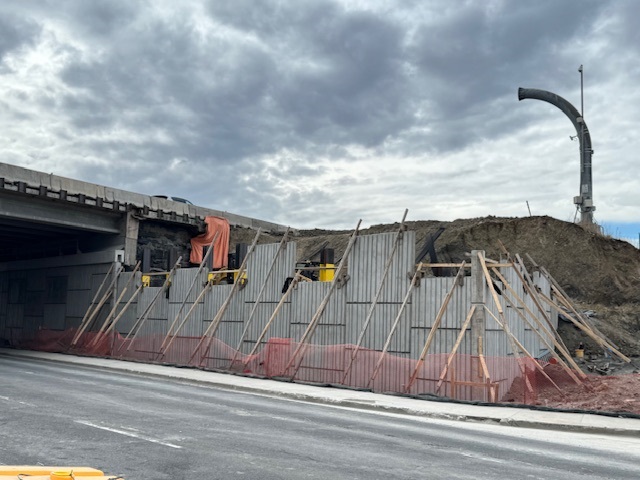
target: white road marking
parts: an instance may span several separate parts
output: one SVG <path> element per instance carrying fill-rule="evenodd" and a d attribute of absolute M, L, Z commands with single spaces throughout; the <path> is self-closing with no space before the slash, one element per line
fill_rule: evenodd
<path fill-rule="evenodd" d="M 130 432 L 100 425 L 95 424 L 87 421 L 81 420 L 76 420 L 73 422 L 80 424 L 91 427 L 111 432 L 130 437 L 154 443 L 177 449 L 182 449 L 182 446 L 177 445 L 166 442 L 143 435 Z"/>
<path fill-rule="evenodd" d="M 10 402 L 16 403 L 27 406 L 32 407 L 36 407 L 36 405 L 30 403 L 17 400 L 4 396 L 0 396 L 0 400 L 4 400 Z"/>

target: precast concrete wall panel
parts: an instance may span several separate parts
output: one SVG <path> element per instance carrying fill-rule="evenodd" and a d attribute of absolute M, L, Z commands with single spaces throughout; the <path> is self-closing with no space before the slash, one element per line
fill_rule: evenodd
<path fill-rule="evenodd" d="M 47 268 L 46 273 L 47 277 L 66 277 L 66 289 L 65 328 L 78 327 L 102 283 L 109 268 L 109 264 L 101 264 L 97 265 L 81 265 L 70 267 Z M 115 296 L 106 302 L 94 324 L 100 319 L 104 320 L 112 307 L 112 303 L 117 296 L 117 291 Z M 99 302 L 103 295 L 107 292 L 113 278 L 111 273 L 95 301 Z M 32 270 L 31 275 L 36 274 Z"/>
<path fill-rule="evenodd" d="M 374 298 L 383 278 L 385 266 L 396 242 L 397 233 L 385 233 L 375 235 L 359 236 L 349 257 L 348 270 L 350 280 L 346 287 L 348 303 L 370 303 Z M 405 285 L 409 283 L 408 275 L 412 273 L 415 254 L 415 232 L 411 231 L 404 232 L 395 252 L 378 302 L 383 303 L 402 303 L 405 292 Z"/>
<path fill-rule="evenodd" d="M 66 326 L 66 322 L 65 318 L 66 314 L 66 304 L 45 304 L 44 306 L 43 327 L 48 329 L 55 330 L 64 330 Z"/>
<path fill-rule="evenodd" d="M 48 273 L 49 275 L 49 271 L 45 270 L 46 271 L 29 271 L 26 276 L 27 282 L 27 292 L 38 291 L 45 291 L 45 280 Z M 58 274 L 66 275 L 66 272 L 61 272 Z"/>
<path fill-rule="evenodd" d="M 246 286 L 214 285 L 196 306 L 166 356 L 160 358 L 158 350 L 183 301 L 187 300 L 177 320 L 176 327 L 188 313 L 207 280 L 207 271 L 202 271 L 194 282 L 197 268 L 177 269 L 167 297 L 162 292 L 139 331 L 132 350 L 139 358 L 175 362 L 190 358 L 198 342 L 233 291 L 233 295 L 220 321 L 203 364 L 215 368 L 228 368 L 237 346 L 244 355 L 251 351 L 282 297 L 285 280 L 294 274 L 296 260 L 296 244 L 290 243 L 278 253 L 279 244 L 258 245 L 247 263 Z M 337 383 L 341 381 L 381 281 L 385 265 L 396 240 L 396 233 L 358 237 L 347 261 L 346 284 L 333 290 L 330 282 L 299 282 L 269 328 L 257 352 L 272 338 L 290 339 L 293 344 L 300 341 L 321 304 L 329 292 L 328 302 L 302 350 L 297 379 Z M 78 325 L 103 281 L 110 264 L 99 264 L 0 272 L 0 336 L 20 340 L 32 338 L 41 327 L 60 330 Z M 427 354 L 439 355 L 420 372 L 430 380 L 418 379 L 417 389 L 432 388 L 439 374 L 434 366 L 452 350 L 471 307 L 471 277 L 462 277 L 462 285 L 455 284 L 452 277 L 421 277 L 401 315 L 381 371 L 374 383 L 375 390 L 403 390 L 401 383 L 421 353 L 445 298 L 453 292 Z M 362 356 L 358 357 L 347 381 L 358 387 L 369 380 L 377 356 L 366 350 L 382 351 L 409 288 L 415 257 L 415 232 L 405 232 L 394 255 L 388 275 L 361 344 Z M 518 373 L 508 337 L 492 316 L 485 312 L 486 330 L 483 336 L 484 355 L 498 367 L 491 374 L 491 381 L 501 381 L 502 394 Z M 528 326 L 517 313 L 527 315 L 521 305 L 507 306 L 506 297 L 519 301 L 496 279 L 500 302 L 508 327 L 534 357 L 546 352 L 538 337 L 538 325 Z M 146 287 L 119 322 L 117 331 L 127 334 L 162 287 Z M 502 273 L 531 311 L 538 314 L 538 308 L 525 292 L 521 281 L 512 268 L 503 268 Z M 122 273 L 117 283 L 117 290 L 92 323 L 94 332 L 100 327 L 132 273 Z M 115 314 L 120 312 L 140 284 L 139 272 L 120 302 Z M 472 351 L 471 333 L 468 328 L 456 353 L 470 355 Z M 499 317 L 490 289 L 485 286 L 486 308 Z M 468 364 L 478 360 L 470 357 L 456 366 L 458 378 L 464 378 Z M 547 280 L 534 272 L 534 279 L 544 293 L 548 295 L 550 288 Z M 113 273 L 107 280 L 97 303 L 110 285 Z M 457 394 L 463 398 L 471 390 L 460 387 Z M 290 347 L 284 343 L 275 349 L 288 352 Z M 60 296 L 61 285 L 66 285 L 66 292 Z M 545 305 L 555 322 L 553 311 Z M 264 284 L 264 294 L 257 298 Z"/>
<path fill-rule="evenodd" d="M 542 275 L 538 272 L 533 272 L 533 278 L 534 282 L 538 287 L 543 294 L 549 298 L 551 298 L 551 285 L 549 281 L 546 277 Z M 558 320 L 557 311 L 545 302 L 541 301 L 544 309 L 547 314 L 554 329 L 558 327 Z"/>
<path fill-rule="evenodd" d="M 331 287 L 331 283 L 315 282 L 301 282 L 291 295 L 292 308 L 291 317 L 291 332 L 294 342 L 299 340 Z M 315 344 L 336 344 L 345 342 L 345 304 L 346 288 L 335 288 L 316 327 L 316 331 L 309 341 Z M 323 328 L 322 327 L 340 326 L 342 328 Z M 332 343 L 320 343 L 328 341 Z"/>
<path fill-rule="evenodd" d="M 229 345 L 233 344 L 235 346 L 240 340 L 240 335 L 247 321 L 251 308 L 251 304 L 247 303 L 246 300 L 248 292 L 239 289 L 231 300 L 225 313 L 222 317 L 222 322 L 231 322 L 241 325 L 239 333 L 235 334 L 231 337 L 222 337 L 218 334 L 217 337 Z"/>
<path fill-rule="evenodd" d="M 453 292 L 441 322 L 440 328 L 459 330 L 467 316 L 471 306 L 471 296 L 470 279 L 467 277 L 462 277 L 462 285 L 458 284 L 453 288 Z M 451 290 L 453 283 L 451 282 L 447 282 L 443 288 Z M 444 295 L 448 295 L 448 290 Z M 444 296 L 440 303 L 444 300 Z"/>
<path fill-rule="evenodd" d="M 502 329 L 498 330 L 492 329 L 491 330 L 487 329 L 485 333 L 485 338 L 483 342 L 484 350 L 484 355 L 488 357 L 501 357 L 512 356 L 514 355 L 508 339 L 506 335 Z M 490 321 L 487 318 L 487 323 Z"/>
<path fill-rule="evenodd" d="M 290 296 L 292 308 L 290 320 L 292 325 L 301 324 L 309 324 L 314 314 L 328 291 L 330 287 L 330 283 L 312 282 L 300 282 L 293 291 Z M 297 341 L 300 336 L 293 335 L 293 340 Z"/>
<path fill-rule="evenodd" d="M 211 321 L 215 316 L 231 292 L 233 285 L 214 285 L 211 289 L 205 296 L 205 302 L 204 300 L 205 307 L 203 315 L 204 315 L 203 321 Z M 236 295 L 240 294 L 242 292 L 238 292 Z"/>
<path fill-rule="evenodd" d="M 138 336 L 151 335 L 157 335 L 166 334 L 165 327 L 167 316 L 167 303 L 163 292 L 151 308 L 147 315 L 147 319 L 141 327 Z M 139 319 L 142 316 L 162 287 L 145 287 L 142 291 L 139 297 L 137 315 Z M 153 320 L 164 320 L 164 322 L 157 322 Z"/>
<path fill-rule="evenodd" d="M 212 348 L 207 355 L 210 360 L 208 365 L 215 368 L 225 368 L 229 366 L 229 362 L 232 349 L 236 347 L 240 338 L 246 316 L 244 302 L 246 288 L 235 292 L 234 296 L 231 299 L 226 310 L 222 316 L 214 334 L 211 329 L 208 334 L 209 337 L 213 336 L 217 341 L 211 345 L 220 345 L 219 341 L 226 346 L 224 349 Z M 214 319 L 232 291 L 234 285 L 217 285 L 206 295 L 203 322 L 203 327 L 205 332 L 210 328 Z"/>
<path fill-rule="evenodd" d="M 509 324 L 516 336 L 520 339 L 524 346 L 532 356 L 536 357 L 546 352 L 546 347 L 540 339 L 538 332 L 543 335 L 550 343 L 551 339 L 550 336 L 544 334 L 538 323 L 547 324 L 534 300 L 524 289 L 522 282 L 515 269 L 520 267 L 516 266 L 514 268 L 502 269 L 503 273 L 513 290 L 520 293 L 521 298 L 525 306 L 536 315 L 538 322 L 528 313 L 520 301 L 513 296 L 510 291 L 506 293 L 514 304 L 519 305 L 518 310 L 527 318 L 528 322 L 523 320 L 513 311 L 513 321 Z M 534 278 L 536 283 L 540 282 L 542 292 L 546 294 L 549 292 L 549 286 L 545 279 L 539 277 L 538 272 L 534 272 Z M 550 310 L 546 309 L 546 314 L 550 315 Z"/>
<path fill-rule="evenodd" d="M 7 323 L 7 315 L 8 293 L 8 283 L 7 276 L 5 272 L 0 272 L 0 336 L 7 339 L 8 335 L 6 331 Z"/>
<path fill-rule="evenodd" d="M 21 326 L 21 339 L 25 339 L 29 340 L 34 338 L 38 330 L 43 329 L 43 317 L 32 317 L 25 315 L 23 322 Z"/>
<path fill-rule="evenodd" d="M 68 290 L 83 290 L 90 287 L 93 291 L 95 293 L 104 279 L 106 274 L 109 270 L 111 264 L 101 264 L 97 265 L 86 265 L 70 268 L 70 271 L 68 275 Z M 104 283 L 103 292 L 111 283 L 113 273 L 113 269 L 110 278 Z M 57 271 L 57 269 L 51 269 L 51 271 Z"/>
<path fill-rule="evenodd" d="M 135 279 L 130 283 L 119 304 L 114 316 L 121 316 L 117 323 L 116 330 L 122 334 L 126 335 L 134 325 L 138 315 L 138 302 L 142 291 L 132 300 L 126 312 L 121 315 L 122 311 L 135 294 L 139 287 L 141 282 L 141 273 L 138 272 Z M 126 272 L 122 274 L 118 284 L 118 292 L 115 298 L 118 298 L 127 284 L 133 273 L 131 272 Z"/>
<path fill-rule="evenodd" d="M 346 320 L 345 311 L 346 303 L 345 299 L 346 295 L 346 288 L 335 288 L 319 320 L 319 324 L 324 325 L 346 325 Z M 344 334 L 341 338 L 344 343 Z"/>
<path fill-rule="evenodd" d="M 81 320 L 88 308 L 93 297 L 91 290 L 87 289 L 83 290 L 67 290 L 66 315 L 69 317 L 79 317 Z"/>
<path fill-rule="evenodd" d="M 345 344 L 345 333 L 346 327 L 343 325 L 339 325 L 319 324 L 309 342 L 310 343 L 316 345 L 340 345 Z"/>
<path fill-rule="evenodd" d="M 435 354 L 445 354 L 450 352 L 456 340 L 459 333 L 459 329 L 453 329 L 449 328 L 443 329 L 441 328 L 436 331 L 434 338 L 427 353 L 428 355 Z M 418 359 L 426 343 L 426 341 L 431 330 L 430 328 L 411 328 L 411 353 L 410 358 L 414 359 Z M 465 353 L 470 348 L 470 344 L 467 333 L 465 338 L 458 349 L 457 354 Z"/>
<path fill-rule="evenodd" d="M 542 342 L 541 342 L 537 333 L 531 330 L 525 330 L 523 336 L 518 338 L 520 341 L 534 358 L 538 357 L 544 353 L 548 351 Z"/>
<path fill-rule="evenodd" d="M 440 323 L 440 328 L 459 330 L 471 307 L 471 284 L 468 277 L 463 277 L 462 284 L 453 285 L 454 277 L 428 277 L 421 280 L 419 286 L 414 289 L 410 308 L 412 315 L 412 327 L 423 328 L 431 328 L 446 297 L 453 288 L 453 292 Z"/>
<path fill-rule="evenodd" d="M 204 316 L 205 307 L 204 300 L 202 300 L 196 305 L 189 303 L 185 304 L 178 317 L 181 304 L 179 303 L 170 303 L 167 308 L 169 326 L 173 323 L 178 315 L 174 328 L 174 332 L 182 324 L 177 336 L 184 337 L 200 337 L 204 332 L 203 323 L 205 315 Z M 191 310 L 189 318 L 184 323 L 184 319 Z"/>
<path fill-rule="evenodd" d="M 248 311 L 245 302 L 246 294 L 245 289 L 235 292 L 226 310 L 222 316 L 215 337 L 229 346 L 236 346 L 240 339 L 244 323 L 248 315 Z M 219 310 L 223 305 L 232 290 L 233 285 L 219 285 L 213 287 L 205 302 L 204 318 L 207 328 L 216 316 Z M 232 322 L 235 325 L 227 325 Z"/>
<path fill-rule="evenodd" d="M 26 291 L 26 298 L 24 310 L 24 314 L 27 316 L 38 317 L 42 317 L 44 314 L 44 292 L 41 290 L 37 291 Z"/>
<path fill-rule="evenodd" d="M 187 269 L 177 269 L 171 281 L 169 297 L 169 302 L 181 304 L 186 299 L 188 304 L 192 304 L 201 292 L 207 280 L 208 270 L 204 269 L 199 273 L 198 278 L 192 288 L 191 287 L 197 272 L 197 268 L 189 268 Z M 191 288 L 191 292 L 188 291 Z M 187 293 L 189 293 L 188 298 Z"/>
<path fill-rule="evenodd" d="M 247 349 L 251 349 L 277 307 L 277 303 L 262 303 L 257 306 L 246 336 L 244 340 Z M 290 314 L 291 303 L 285 303 L 277 314 L 269 328 L 263 340 L 264 343 L 270 338 L 289 338 Z M 254 303 L 247 303 L 246 308 L 249 314 L 254 307 Z"/>
<path fill-rule="evenodd" d="M 21 328 L 23 324 L 25 315 L 24 314 L 25 304 L 7 304 L 7 315 L 6 326 L 13 328 Z"/>
<path fill-rule="evenodd" d="M 6 276 L 7 282 L 5 329 L 5 336 L 13 344 L 25 339 L 25 335 L 26 329 L 24 329 L 25 317 L 25 306 L 28 301 L 27 283 L 26 272 L 21 272 L 9 271 Z"/>
<path fill-rule="evenodd" d="M 420 280 L 419 286 L 414 289 L 413 302 L 409 307 L 412 317 L 412 336 L 411 351 L 412 358 L 418 358 L 423 348 L 430 330 L 434 323 L 445 299 L 453 287 L 454 277 L 427 277 Z M 428 353 L 448 353 L 454 344 L 458 334 L 471 306 L 471 292 L 469 278 L 463 276 L 462 285 L 458 284 L 454 287 L 449 303 L 441 319 L 439 329 L 431 345 Z M 467 340 L 463 340 L 457 353 L 470 353 L 470 345 Z"/>
<path fill-rule="evenodd" d="M 378 304 L 375 308 L 368 327 L 364 334 L 361 347 L 367 349 L 382 350 L 391 330 L 400 308 L 399 304 Z M 370 304 L 346 304 L 347 331 L 346 343 L 356 344 L 363 328 L 366 317 L 370 309 Z M 396 331 L 393 336 L 389 348 L 389 353 L 408 353 L 410 349 L 410 339 L 411 331 L 409 318 L 410 313 L 406 308 L 401 316 Z"/>
<path fill-rule="evenodd" d="M 0 315 L 6 315 L 6 306 L 8 302 L 8 279 L 6 273 L 2 272 L 0 275 Z"/>
<path fill-rule="evenodd" d="M 504 356 L 511 352 L 507 337 L 502 326 L 498 323 L 494 317 L 498 318 L 502 322 L 504 321 L 500 316 L 491 292 L 486 285 L 484 293 L 486 303 L 485 322 L 486 329 L 483 341 L 483 351 L 485 356 L 493 357 L 494 356 Z M 504 300 L 499 296 L 501 306 Z M 507 320 L 507 327 L 510 328 L 509 323 Z"/>
<path fill-rule="evenodd" d="M 231 348 L 235 349 L 239 341 L 244 327 L 243 323 L 236 321 L 222 321 L 219 326 L 217 331 L 215 337 L 223 342 Z"/>
<path fill-rule="evenodd" d="M 250 302 L 254 302 L 257 298 L 264 285 L 264 290 L 260 299 L 263 302 L 278 302 L 282 295 L 282 291 L 286 278 L 292 277 L 295 271 L 296 259 L 296 243 L 289 243 L 280 250 L 278 244 L 271 244 L 257 245 L 254 252 L 247 262 L 247 275 L 248 281 L 246 289 L 246 301 Z"/>
<path fill-rule="evenodd" d="M 535 357 L 539 349 L 539 343 L 534 331 L 534 335 L 525 335 L 526 332 L 532 332 L 531 326 L 521 318 L 518 312 L 528 318 L 526 311 L 522 305 L 522 303 L 530 307 L 532 302 L 525 291 L 522 283 L 514 268 L 501 268 L 501 272 L 507 281 L 509 285 L 515 292 L 519 292 L 519 298 L 515 298 L 513 294 L 507 288 L 502 282 L 496 282 L 502 290 L 501 301 L 509 329 L 530 353 Z M 529 319 L 533 326 L 535 327 L 535 320 Z M 536 312 L 535 308 L 531 310 Z"/>
<path fill-rule="evenodd" d="M 443 300 L 451 288 L 453 281 L 453 277 L 425 277 L 420 280 L 420 284 L 416 287 L 414 287 L 411 298 L 411 306 L 408 306 L 412 313 L 412 326 L 422 328 L 430 328 L 435 320 L 438 312 Z M 407 288 L 409 287 L 407 281 Z"/>

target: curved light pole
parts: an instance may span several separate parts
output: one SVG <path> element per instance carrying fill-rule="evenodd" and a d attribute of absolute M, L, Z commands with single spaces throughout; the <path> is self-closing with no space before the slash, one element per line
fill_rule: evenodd
<path fill-rule="evenodd" d="M 574 202 L 578 207 L 581 215 L 580 223 L 585 224 L 593 224 L 593 212 L 595 208 L 593 201 L 592 172 L 592 157 L 593 151 L 589 131 L 582 115 L 573 105 L 563 98 L 551 92 L 543 90 L 526 88 L 518 88 L 518 98 L 520 101 L 524 99 L 535 99 L 545 101 L 559 108 L 569 119 L 576 129 L 580 145 L 580 163 L 581 167 L 580 178 L 580 191 L 578 196 L 574 197 Z"/>

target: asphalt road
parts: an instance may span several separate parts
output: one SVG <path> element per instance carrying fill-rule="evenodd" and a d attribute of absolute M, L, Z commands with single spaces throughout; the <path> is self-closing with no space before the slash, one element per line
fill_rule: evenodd
<path fill-rule="evenodd" d="M 96 467 L 132 480 L 230 479 L 528 479 L 640 479 L 640 438 L 581 434 L 445 421 L 319 405 L 265 396 L 227 391 L 215 388 L 75 366 L 0 356 L 0 464 L 82 465 Z"/>

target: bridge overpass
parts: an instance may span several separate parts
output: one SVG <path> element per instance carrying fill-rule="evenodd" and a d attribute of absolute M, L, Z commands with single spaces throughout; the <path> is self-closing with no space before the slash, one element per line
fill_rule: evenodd
<path fill-rule="evenodd" d="M 231 225 L 281 232 L 286 228 L 281 225 L 235 214 L 99 185 L 36 171 L 0 162 L 0 264 L 13 261 L 53 257 L 78 253 L 94 253 L 107 250 L 123 250 L 122 262 L 126 265 L 135 265 L 140 222 L 160 223 L 167 227 L 184 230 L 194 235 L 203 231 L 205 216 L 217 216 L 227 218 Z"/>
<path fill-rule="evenodd" d="M 150 251 L 150 270 L 164 270 L 181 255 L 183 266 L 188 266 L 190 239 L 204 231 L 206 216 L 225 217 L 231 225 L 278 232 L 286 230 L 282 225 L 230 213 L 108 187 L 36 171 L 0 162 L 0 344 L 18 345 L 33 338 L 40 329 L 64 330 L 78 326 L 98 294 L 103 280 L 117 289 L 118 276 L 112 266 L 117 265 L 129 270 Z M 101 322 L 117 302 L 113 295 L 94 321 Z"/>

